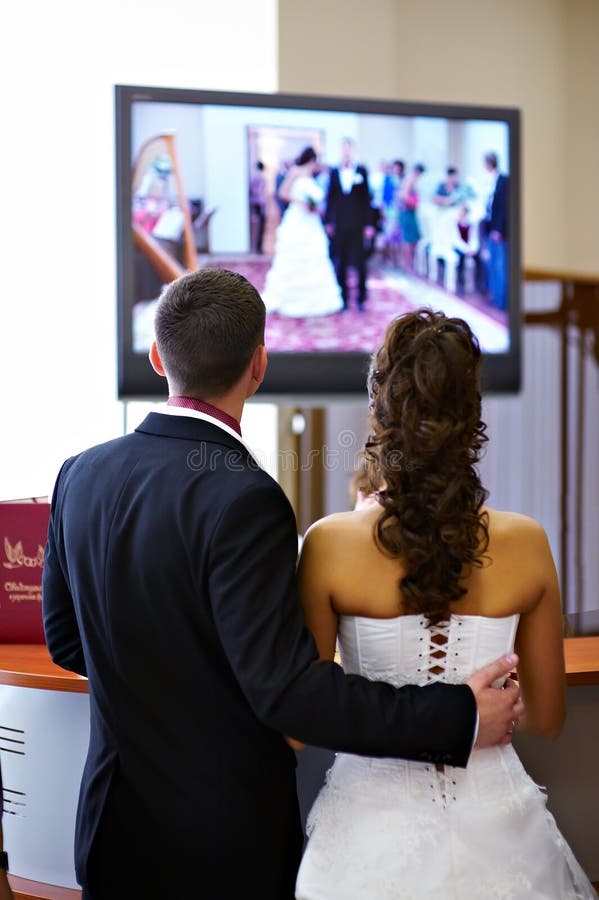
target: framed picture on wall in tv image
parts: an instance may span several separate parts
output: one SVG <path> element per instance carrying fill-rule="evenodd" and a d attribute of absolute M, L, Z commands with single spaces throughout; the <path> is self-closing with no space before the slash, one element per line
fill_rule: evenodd
<path fill-rule="evenodd" d="M 520 384 L 520 117 L 517 109 L 298 95 L 231 93 L 117 85 L 116 94 L 119 397 L 161 397 L 167 388 L 147 363 L 156 305 L 164 286 L 186 272 L 208 266 L 231 269 L 244 275 L 258 289 L 266 305 L 266 340 L 270 362 L 261 396 L 302 400 L 363 396 L 369 356 L 382 342 L 386 327 L 394 317 L 424 306 L 467 320 L 483 349 L 483 390 L 518 391 Z"/>

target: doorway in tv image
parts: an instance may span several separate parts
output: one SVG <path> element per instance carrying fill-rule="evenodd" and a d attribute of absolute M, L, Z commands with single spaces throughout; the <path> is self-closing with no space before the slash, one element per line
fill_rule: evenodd
<path fill-rule="evenodd" d="M 468 320 L 487 354 L 509 350 L 508 310 L 509 237 L 507 232 L 509 185 L 508 129 L 504 122 L 402 117 L 337 111 L 175 104 L 140 101 L 134 105 L 132 124 L 133 187 L 132 212 L 133 243 L 136 249 L 135 302 L 132 311 L 134 352 L 146 353 L 152 339 L 155 304 L 163 285 L 184 272 L 203 266 L 226 267 L 242 273 L 262 293 L 267 309 L 266 340 L 270 352 L 371 352 L 382 340 L 389 320 L 406 311 L 425 305 Z"/>
<path fill-rule="evenodd" d="M 319 159 L 323 156 L 324 134 L 321 129 L 283 126 L 252 126 L 247 126 L 247 151 L 249 179 L 249 200 L 250 252 L 272 256 L 275 248 L 276 232 L 289 205 L 279 192 L 299 156 L 306 147 L 313 147 Z"/>

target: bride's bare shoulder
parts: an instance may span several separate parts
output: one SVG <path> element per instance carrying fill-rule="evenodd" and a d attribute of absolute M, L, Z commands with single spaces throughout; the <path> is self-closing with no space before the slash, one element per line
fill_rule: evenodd
<path fill-rule="evenodd" d="M 538 521 L 527 515 L 512 511 L 498 510 L 485 505 L 484 510 L 488 515 L 490 528 L 494 530 L 506 533 L 515 532 L 529 532 L 542 531 L 543 527 Z"/>
<path fill-rule="evenodd" d="M 496 510 L 485 506 L 485 511 L 488 515 L 490 545 L 509 545 L 524 550 L 546 544 L 547 538 L 544 528 L 536 519 L 523 514 L 511 511 Z"/>
<path fill-rule="evenodd" d="M 313 543 L 333 543 L 341 537 L 346 541 L 354 537 L 359 540 L 366 533 L 370 533 L 381 510 L 363 508 L 345 512 L 334 513 L 320 519 L 310 526 L 305 535 L 304 540 L 309 539 Z"/>

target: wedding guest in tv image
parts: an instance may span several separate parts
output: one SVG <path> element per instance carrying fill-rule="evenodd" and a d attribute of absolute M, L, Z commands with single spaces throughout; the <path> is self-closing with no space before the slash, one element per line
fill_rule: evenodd
<path fill-rule="evenodd" d="M 504 353 L 510 350 L 509 311 L 509 136 L 506 122 L 305 110 L 140 101 L 132 103 L 132 222 L 134 253 L 132 326 L 134 352 L 146 353 L 152 339 L 153 310 L 164 284 L 199 267 L 226 267 L 244 274 L 264 296 L 267 308 L 266 338 L 271 352 L 371 352 L 383 338 L 388 323 L 397 315 L 426 305 L 464 318 L 474 328 L 486 353 Z M 226 154 L 221 151 L 223 135 L 228 145 Z"/>

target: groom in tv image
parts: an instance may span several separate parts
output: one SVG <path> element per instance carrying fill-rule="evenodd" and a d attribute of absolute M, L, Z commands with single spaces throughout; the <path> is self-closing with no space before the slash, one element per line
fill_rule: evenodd
<path fill-rule="evenodd" d="M 291 738 L 316 746 L 371 756 L 400 757 L 465 767 L 473 747 L 509 742 L 510 722 L 522 714 L 515 684 L 499 692 L 490 684 L 510 671 L 516 660 L 504 658 L 480 671 L 467 684 L 394 687 L 345 673 L 335 662 L 320 660 L 313 637 L 305 627 L 295 576 L 298 538 L 294 513 L 280 485 L 260 467 L 240 436 L 243 405 L 261 386 L 267 365 L 264 303 L 255 288 L 239 273 L 205 267 L 171 282 L 159 300 L 150 359 L 156 372 L 168 379 L 169 399 L 144 419 L 134 432 L 84 451 L 63 463 L 54 492 L 43 576 L 43 609 L 46 640 L 54 662 L 89 678 L 91 730 L 78 807 L 75 840 L 76 872 L 85 900 L 165 900 L 177 897 L 211 900 L 292 900 L 303 843 Z"/>
<path fill-rule="evenodd" d="M 362 312 L 367 298 L 366 277 L 367 254 L 365 245 L 372 242 L 375 233 L 374 222 L 374 213 L 372 208 L 367 169 L 362 165 L 355 163 L 355 145 L 352 139 L 346 137 L 341 144 L 341 162 L 339 166 L 331 169 L 324 218 L 325 228 L 331 239 L 331 257 L 334 263 L 337 277 L 341 290 L 345 309 L 348 309 L 348 293 L 347 276 L 348 266 L 353 265 L 358 272 L 358 309 Z"/>

